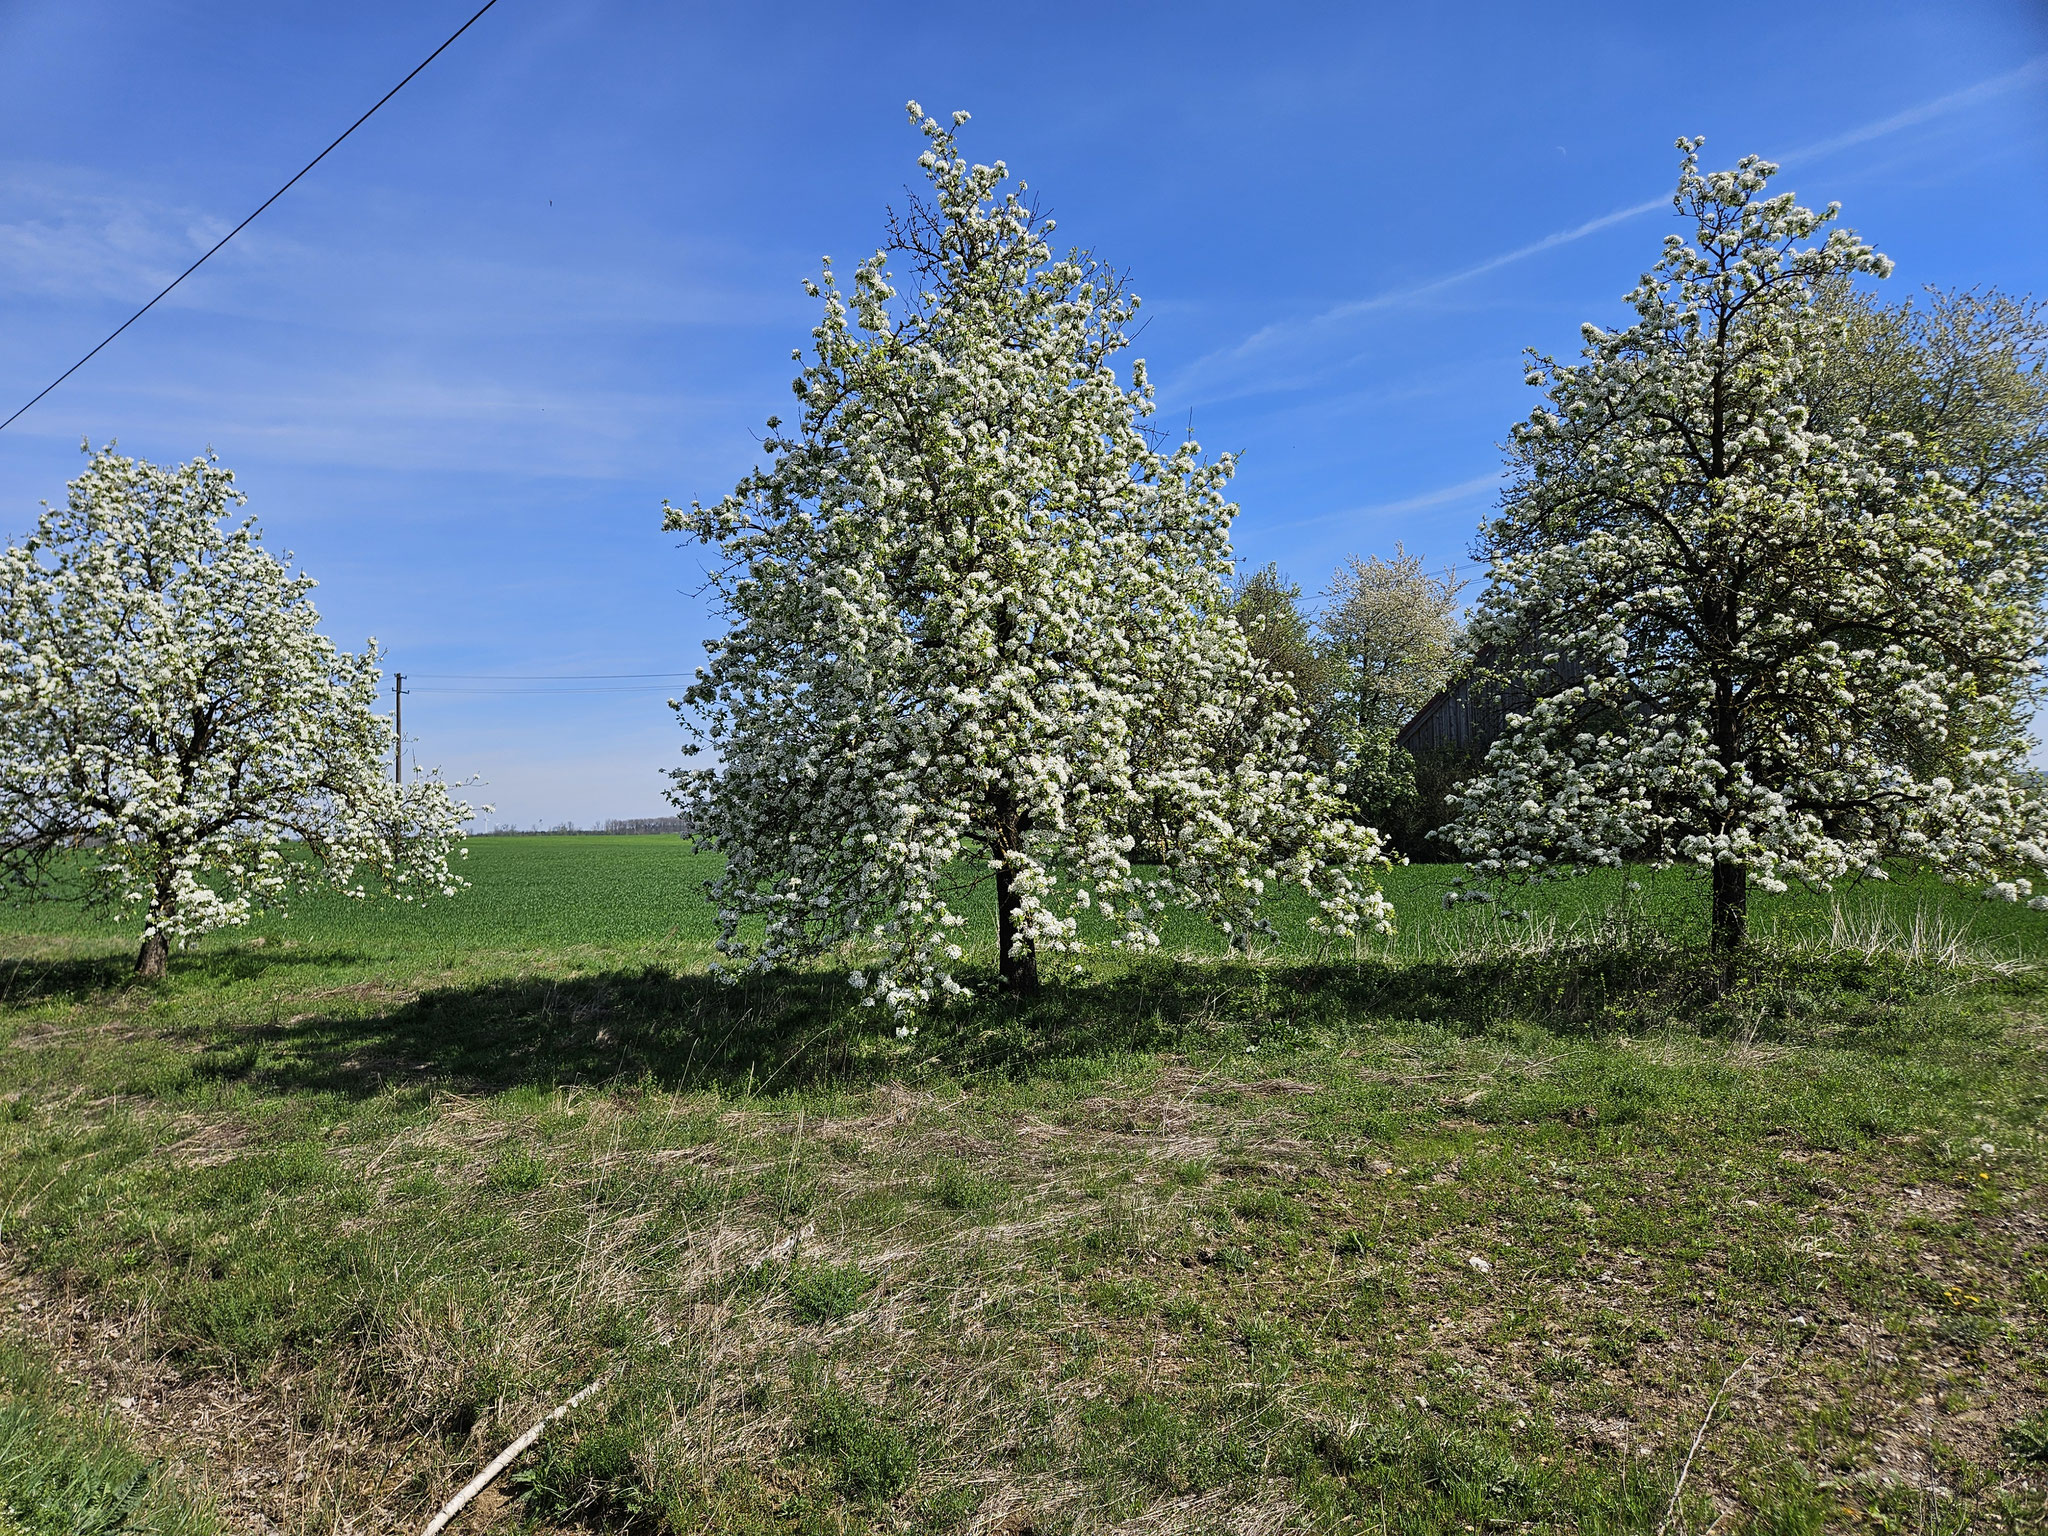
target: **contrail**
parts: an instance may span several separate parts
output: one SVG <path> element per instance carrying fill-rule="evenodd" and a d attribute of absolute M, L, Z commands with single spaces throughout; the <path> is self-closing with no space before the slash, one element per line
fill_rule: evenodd
<path fill-rule="evenodd" d="M 1269 527 L 1266 532 L 1292 531 L 1338 520 L 1380 516 L 1428 509 L 1457 501 L 1478 491 L 1498 485 L 1502 478 L 1501 472 L 1496 470 L 1461 482 L 1393 501 L 1366 506 L 1347 508 Z"/>
<path fill-rule="evenodd" d="M 1782 158 L 1787 161 L 1814 160 L 1838 151 L 1928 121 L 1960 108 L 1978 103 L 2033 80 L 2048 79 L 2048 54 L 2043 54 L 2013 70 L 1847 132 L 1786 153 Z"/>
<path fill-rule="evenodd" d="M 1370 312 L 1398 307 L 1555 248 L 1561 247 L 1646 213 L 1672 206 L 1669 193 L 1606 213 L 1437 278 L 1336 305 L 1304 320 L 1268 324 L 1233 346 L 1195 360 L 1180 376 L 1181 387 L 1203 373 L 1250 357 L 1288 338 L 1308 335 L 1326 327 Z M 2034 80 L 2048 78 L 2048 54 L 2043 54 L 2010 71 L 1832 137 L 1788 152 L 1780 158 L 1788 162 L 1810 161 L 1927 122 L 1959 109 L 1979 103 Z"/>

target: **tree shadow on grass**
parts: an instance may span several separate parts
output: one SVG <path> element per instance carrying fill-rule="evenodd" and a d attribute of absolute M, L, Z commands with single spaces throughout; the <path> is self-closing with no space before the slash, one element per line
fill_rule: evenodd
<path fill-rule="evenodd" d="M 100 956 L 47 958 L 28 956 L 0 960 L 0 1008 L 21 1009 L 46 1001 L 76 1002 L 118 990 L 132 978 L 134 957 Z"/>
<path fill-rule="evenodd" d="M 135 978 L 133 953 L 102 954 L 45 958 L 30 956 L 0 959 L 0 1010 L 25 1008 L 40 1002 L 82 1003 L 125 993 L 178 996 L 256 980 L 289 968 L 342 969 L 362 963 L 366 957 L 352 952 L 331 950 L 273 953 L 238 949 L 173 956 L 171 976 L 154 982 Z"/>
<path fill-rule="evenodd" d="M 1672 1023 L 1712 1032 L 1730 1004 L 1719 962 L 1619 952 L 1415 963 L 1271 964 L 1158 960 L 1052 986 L 1030 1005 L 991 995 L 914 1019 L 916 1034 L 901 1040 L 885 1012 L 863 1006 L 837 970 L 784 973 L 724 985 L 704 975 L 653 968 L 565 978 L 522 978 L 428 992 L 382 1013 L 318 1014 L 243 1030 L 221 1046 L 254 1046 L 240 1075 L 261 1092 L 365 1095 L 402 1086 L 486 1093 L 519 1086 L 647 1081 L 660 1087 L 760 1094 L 915 1077 L 933 1071 L 963 1079 L 1061 1075 L 1089 1062 L 1142 1053 L 1305 1044 L 1420 1022 L 1466 1037 L 1506 1027 L 1580 1036 Z M 1759 974 L 1755 989 L 1782 988 L 1782 978 Z"/>

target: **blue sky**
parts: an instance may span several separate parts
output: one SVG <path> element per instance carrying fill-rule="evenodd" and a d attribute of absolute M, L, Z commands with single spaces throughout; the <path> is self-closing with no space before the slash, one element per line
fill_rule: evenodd
<path fill-rule="evenodd" d="M 1831 201 L 1899 264 L 1890 289 L 1982 283 L 2048 295 L 2048 7 L 2038 0 L 1724 5 L 1699 14 L 1629 5 L 706 6 L 610 0 L 506 0 L 201 272 L 0 438 L 0 535 L 19 536 L 76 471 L 81 437 L 166 461 L 212 447 L 239 475 L 269 541 L 317 576 L 328 633 L 349 646 L 374 633 L 422 687 L 405 711 L 419 760 L 485 778 L 499 816 L 522 824 L 653 814 L 680 738 L 657 685 L 560 694 L 428 691 L 513 686 L 446 677 L 687 672 L 712 628 L 695 553 L 659 530 L 661 499 L 715 498 L 752 465 L 814 315 L 800 285 L 824 253 L 849 264 L 878 244 L 884 206 L 918 176 L 903 101 L 974 112 L 964 144 L 1030 180 L 1072 238 L 1128 269 L 1149 319 L 1137 350 L 1153 364 L 1163 420 L 1240 454 L 1238 551 L 1318 590 L 1342 555 L 1408 549 L 1459 562 L 1493 493 L 1499 442 L 1530 403 L 1519 352 L 1571 349 L 1581 320 L 1610 321 L 1667 230 L 1677 134 L 1705 133 L 1710 165 L 1762 152 L 1807 201 Z M 470 14 L 471 0 L 347 5 L 0 0 L 0 416 L 12 411 L 256 205 Z"/>

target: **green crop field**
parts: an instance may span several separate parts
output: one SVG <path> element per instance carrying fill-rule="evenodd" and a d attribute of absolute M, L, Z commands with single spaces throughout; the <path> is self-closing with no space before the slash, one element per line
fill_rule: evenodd
<path fill-rule="evenodd" d="M 319 893 L 295 903 L 288 915 L 267 914 L 245 929 L 210 936 L 199 948 L 219 954 L 245 946 L 254 938 L 371 955 L 424 954 L 438 950 L 707 942 L 714 935 L 701 887 L 719 861 L 689 852 L 678 837 L 559 836 L 474 838 L 457 868 L 473 885 L 461 899 L 408 905 Z M 73 906 L 0 909 L 0 922 L 9 932 L 96 943 L 113 933 L 140 932 L 135 923 L 116 929 L 93 920 Z"/>
<path fill-rule="evenodd" d="M 473 839 L 459 868 L 473 887 L 459 899 L 412 906 L 319 893 L 296 901 L 288 915 L 264 914 L 246 928 L 211 935 L 194 946 L 197 954 L 221 956 L 282 944 L 348 960 L 588 946 L 608 950 L 648 947 L 707 953 L 716 925 L 702 888 L 720 867 L 717 857 L 693 853 L 678 838 L 540 835 Z M 1757 927 L 1809 939 L 1825 933 L 1836 910 L 1911 923 L 1914 913 L 1935 914 L 1946 929 L 2019 956 L 2048 952 L 2048 915 L 1959 893 L 1931 877 L 1902 871 L 1890 882 L 1859 882 L 1838 897 L 1808 892 L 1754 898 Z M 1543 924 L 1569 926 L 1598 919 L 1624 904 L 1625 877 L 1644 887 L 1634 900 L 1645 921 L 1673 938 L 1704 935 L 1704 895 L 1699 880 L 1686 872 L 1599 873 L 1508 896 L 1506 904 L 1529 912 Z M 1395 940 L 1369 944 L 1370 951 L 1422 957 L 1463 952 L 1476 934 L 1498 927 L 1494 913 L 1470 907 L 1446 913 L 1442 898 L 1462 872 L 1455 864 L 1391 867 L 1380 876 L 1399 914 Z M 0 930 L 23 942 L 45 936 L 52 952 L 116 954 L 140 929 L 98 921 L 73 906 L 0 907 Z M 1274 904 L 1285 956 L 1309 957 L 1328 949 L 1305 925 L 1309 904 L 1299 899 Z M 1226 945 L 1205 923 L 1182 917 L 1165 930 L 1168 950 L 1216 956 Z M 970 904 L 983 950 L 992 955 L 993 896 L 985 885 Z"/>
<path fill-rule="evenodd" d="M 900 1023 L 859 1007 L 836 961 L 727 988 L 709 980 L 708 862 L 670 838 L 479 838 L 462 898 L 418 907 L 323 898 L 191 946 L 160 984 L 127 979 L 136 936 L 54 906 L 0 913 L 0 1534 L 412 1531 L 504 1444 L 587 1382 L 601 1386 L 456 1525 L 457 1532 L 1175 1532 L 2016 1532 L 2048 1529 L 2048 1214 L 2040 1136 L 2048 1097 L 2048 917 L 1912 877 L 1756 902 L 1757 950 L 1729 971 L 1699 951 L 1702 893 L 1685 875 L 1599 876 L 1526 892 L 1498 910 L 1443 902 L 1452 868 L 1389 870 L 1401 931 L 1358 947 L 1319 942 L 1283 902 L 1273 951 L 1235 957 L 1196 926 L 1172 930 L 1168 955 L 1075 967 L 1026 1008 L 993 997 Z"/>

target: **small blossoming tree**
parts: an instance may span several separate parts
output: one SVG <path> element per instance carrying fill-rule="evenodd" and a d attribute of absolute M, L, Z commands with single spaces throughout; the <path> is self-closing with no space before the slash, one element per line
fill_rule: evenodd
<path fill-rule="evenodd" d="M 1005 186 L 1005 166 L 969 165 L 947 129 L 912 105 L 932 194 L 892 221 L 890 248 L 859 264 L 847 295 L 829 271 L 808 289 L 825 301 L 811 359 L 795 382 L 800 422 L 768 421 L 770 462 L 715 505 L 668 509 L 666 525 L 718 547 L 717 583 L 732 623 L 679 708 L 698 711 L 717 766 L 679 772 L 673 797 L 700 838 L 729 861 L 713 889 L 729 964 L 765 968 L 849 942 L 876 955 L 875 974 L 852 979 L 893 1011 L 960 994 L 962 903 L 974 884 L 993 885 L 1001 978 L 1013 994 L 1036 990 L 1040 955 L 1076 950 L 1089 912 L 1111 942 L 1137 950 L 1158 945 L 1157 916 L 1171 905 L 1201 911 L 1242 941 L 1282 882 L 1309 890 L 1333 934 L 1386 923 L 1388 908 L 1369 875 L 1379 839 L 1345 818 L 1332 787 L 1308 769 L 1286 684 L 1255 667 L 1231 608 L 1229 457 L 1206 462 L 1193 442 L 1162 453 L 1140 427 L 1152 404 L 1142 362 L 1125 385 L 1111 368 L 1137 300 L 1087 255 L 1053 256 L 1050 224 Z M 915 270 L 905 293 L 888 267 L 893 254 Z"/>
<path fill-rule="evenodd" d="M 1587 326 L 1578 362 L 1536 358 L 1528 378 L 1547 398 L 1512 435 L 1517 480 L 1482 538 L 1491 578 L 1471 625 L 1474 642 L 1492 646 L 1513 711 L 1450 831 L 1480 876 L 1524 876 L 1633 859 L 1711 869 L 1713 939 L 1726 950 L 1744 942 L 1748 890 L 1883 874 L 1886 857 L 1910 856 L 2006 897 L 2030 895 L 2029 873 L 2048 866 L 2048 825 L 2024 774 L 2025 743 L 2010 728 L 2043 650 L 2041 506 L 2005 484 L 1964 488 L 1859 419 L 1829 384 L 1848 340 L 1839 295 L 1855 276 L 1887 274 L 1890 262 L 1843 228 L 1811 243 L 1837 216 L 1765 191 L 1776 167 L 1750 157 L 1728 172 L 1701 174 L 1694 140 L 1685 140 L 1676 206 L 1697 232 L 1668 236 L 1662 259 L 1629 296 L 1635 322 L 1616 332 Z"/>
<path fill-rule="evenodd" d="M 1457 598 L 1464 584 L 1449 570 L 1429 575 L 1422 558 L 1397 545 L 1394 559 L 1348 557 L 1324 595 L 1328 603 L 1320 621 L 1338 677 L 1333 713 L 1345 724 L 1345 768 L 1355 806 L 1385 825 L 1384 813 L 1415 797 L 1415 762 L 1394 743 L 1401 729 L 1458 670 L 1463 641 Z"/>
<path fill-rule="evenodd" d="M 257 907 L 281 905 L 293 889 L 317 880 L 360 897 L 374 880 L 408 900 L 464 885 L 447 864 L 469 812 L 431 775 L 400 788 L 384 774 L 392 726 L 375 712 L 380 677 L 374 644 L 360 656 L 338 651 L 318 631 L 309 578 L 293 575 L 259 545 L 253 520 L 224 528 L 230 508 L 244 499 L 212 457 L 164 468 L 117 455 L 111 447 L 93 454 L 62 508 L 45 508 L 33 536 L 0 552 L 0 883 L 32 895 L 79 894 L 97 907 L 143 917 L 138 975 L 162 975 L 171 941 L 244 922 Z"/>

